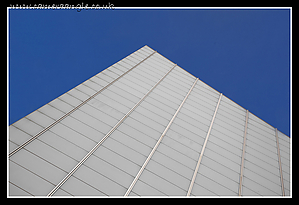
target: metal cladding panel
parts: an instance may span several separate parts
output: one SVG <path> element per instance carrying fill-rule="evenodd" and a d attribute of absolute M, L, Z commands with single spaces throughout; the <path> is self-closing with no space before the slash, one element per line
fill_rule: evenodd
<path fill-rule="evenodd" d="M 289 196 L 291 191 L 290 184 L 290 138 L 249 112 L 248 119 L 246 110 L 149 47 L 145 46 L 82 83 L 11 125 L 9 131 L 9 196 L 158 196 L 262 196 L 283 195 L 282 186 L 285 195 Z"/>

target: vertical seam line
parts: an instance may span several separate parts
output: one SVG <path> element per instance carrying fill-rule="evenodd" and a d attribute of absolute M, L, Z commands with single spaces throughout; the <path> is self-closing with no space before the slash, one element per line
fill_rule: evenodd
<path fill-rule="evenodd" d="M 187 196 L 190 196 L 195 180 L 199 167 L 199 166 L 201 162 L 206 145 L 212 128 L 214 122 L 218 109 L 221 99 L 223 94 L 221 93 L 216 107 L 215 110 L 209 129 L 207 133 L 207 135 L 205 139 L 205 141 L 202 148 L 201 153 L 198 160 L 196 167 L 194 171 L 194 173 L 191 181 L 190 184 L 187 194 Z"/>
<path fill-rule="evenodd" d="M 138 103 L 121 119 L 105 136 L 88 152 L 81 160 L 65 177 L 51 190 L 47 196 L 51 196 L 68 180 L 76 171 L 98 148 L 118 127 L 136 108 L 152 91 L 176 66 L 176 63 L 157 83 L 146 93 L 142 99 L 140 99 Z"/>
<path fill-rule="evenodd" d="M 143 62 L 156 53 L 156 51 L 154 52 L 144 59 L 127 71 L 114 80 L 110 83 L 104 87 L 88 98 L 77 106 L 71 110 L 55 121 L 45 128 L 28 140 L 19 146 L 10 153 L 9 153 L 8 157 L 10 157 L 19 151 L 27 145 L 33 141 L 51 128 L 57 124 L 72 113 L 78 109 L 92 99 L 97 95 L 107 88 L 122 77 L 128 73 Z M 105 71 L 107 69 L 106 67 Z"/>
<path fill-rule="evenodd" d="M 275 131 L 277 146 L 278 161 L 279 163 L 280 176 L 281 184 L 282 196 L 285 196 L 284 184 L 283 179 L 282 167 L 281 162 L 280 150 L 279 146 L 278 131 L 276 127 L 275 130 Z"/>
<path fill-rule="evenodd" d="M 247 109 L 246 113 L 246 117 L 245 126 L 244 135 L 242 152 L 241 167 L 240 171 L 239 186 L 238 195 L 241 196 L 242 194 L 243 177 L 244 166 L 245 152 L 246 142 L 247 132 L 248 118 L 249 112 Z"/>
<path fill-rule="evenodd" d="M 151 158 L 154 153 L 165 135 L 172 123 L 175 118 L 186 100 L 194 87 L 198 80 L 198 78 L 196 78 L 196 79 L 189 91 L 175 113 L 170 121 L 166 127 L 164 131 L 157 142 L 149 155 L 142 166 L 137 174 L 126 192 L 124 196 L 127 197 L 130 193 L 140 176 Z"/>

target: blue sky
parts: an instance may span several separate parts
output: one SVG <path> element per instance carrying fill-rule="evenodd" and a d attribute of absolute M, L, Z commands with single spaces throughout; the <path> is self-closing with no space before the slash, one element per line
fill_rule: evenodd
<path fill-rule="evenodd" d="M 234 10 L 230 9 L 212 10 L 195 9 L 184 10 L 180 9 L 134 10 L 116 9 L 112 10 L 83 10 L 79 12 L 75 10 L 9 10 L 9 124 L 13 123 L 101 71 L 136 50 L 145 45 L 149 46 L 245 108 L 289 136 L 290 132 L 290 13 L 288 9 L 255 10 L 243 9 Z"/>

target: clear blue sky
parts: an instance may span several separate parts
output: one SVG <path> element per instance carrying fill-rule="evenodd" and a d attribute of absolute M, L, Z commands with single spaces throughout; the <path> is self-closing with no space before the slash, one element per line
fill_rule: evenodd
<path fill-rule="evenodd" d="M 117 9 L 113 10 L 83 10 L 79 13 L 75 10 L 9 10 L 9 124 L 11 124 L 47 103 L 136 50 L 145 45 L 149 46 L 239 104 L 284 133 L 290 136 L 290 13 L 288 9 L 278 10 L 124 10 Z"/>

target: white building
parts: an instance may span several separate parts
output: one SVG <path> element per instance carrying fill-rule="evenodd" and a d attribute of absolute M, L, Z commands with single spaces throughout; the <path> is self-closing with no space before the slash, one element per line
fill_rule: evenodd
<path fill-rule="evenodd" d="M 290 138 L 189 73 L 149 47 L 144 46 L 120 61 L 11 125 L 9 129 L 9 196 L 188 196 L 290 196 Z"/>

